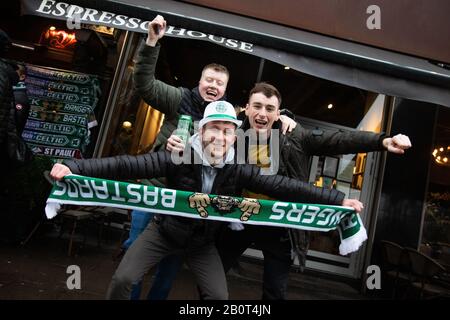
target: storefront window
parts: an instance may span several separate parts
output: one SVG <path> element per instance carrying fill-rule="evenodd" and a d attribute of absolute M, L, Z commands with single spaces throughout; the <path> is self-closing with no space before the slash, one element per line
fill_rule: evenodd
<path fill-rule="evenodd" d="M 30 113 L 24 127 L 23 138 L 35 155 L 56 158 L 91 158 L 93 153 L 102 121 L 113 74 L 117 64 L 121 31 L 113 28 L 107 33 L 94 26 L 81 25 L 80 29 L 70 29 L 64 21 L 24 15 L 4 21 L 4 27 L 15 44 L 8 52 L 8 58 L 24 65 L 27 73 L 24 81 L 30 107 Z"/>
<path fill-rule="evenodd" d="M 203 67 L 210 63 L 218 63 L 228 67 L 230 74 L 230 79 L 227 90 L 226 99 L 237 106 L 245 106 L 248 96 L 248 92 L 256 82 L 260 59 L 254 56 L 244 54 L 202 41 L 165 37 L 160 40 L 161 47 L 156 69 L 156 78 L 170 85 L 177 87 L 193 88 L 197 86 Z M 154 108 L 145 103 L 134 90 L 132 76 L 134 69 L 139 47 L 145 39 L 141 34 L 135 34 L 131 44 L 132 52 L 127 62 L 127 67 L 119 87 L 119 96 L 114 109 L 115 116 L 112 120 L 109 129 L 108 137 L 102 155 L 109 156 L 121 154 L 140 154 L 150 151 L 164 119 L 164 115 Z"/>
<path fill-rule="evenodd" d="M 422 233 L 422 241 L 421 250 L 437 260 L 445 266 L 450 266 L 450 111 L 442 106 L 439 110 L 437 125 L 435 132 L 435 144 L 431 155 L 430 178 L 428 189 Z"/>
<path fill-rule="evenodd" d="M 287 108 L 297 115 L 304 117 L 354 128 L 358 126 L 373 104 L 378 95 L 367 91 L 308 75 L 279 64 L 266 60 L 264 66 L 264 72 L 261 80 L 269 82 L 276 86 L 280 91 L 283 98 L 283 108 Z"/>
<path fill-rule="evenodd" d="M 138 133 L 143 127 L 138 118 L 140 107 L 144 108 L 143 104 L 140 98 L 133 89 L 133 79 L 134 63 L 137 52 L 137 46 L 140 39 L 135 36 L 130 43 L 125 45 L 131 45 L 133 49 L 129 55 L 129 57 L 125 63 L 124 73 L 119 83 L 117 98 L 109 125 L 107 142 L 104 147 L 103 156 L 109 156 L 127 154 L 136 154 L 136 143 L 139 139 Z"/>
<path fill-rule="evenodd" d="M 248 99 L 248 92 L 257 81 L 265 81 L 275 85 L 280 91 L 283 98 L 282 107 L 290 110 L 296 115 L 352 128 L 374 131 L 380 131 L 381 120 L 377 119 L 378 128 L 362 126 L 364 120 L 380 95 L 366 91 L 307 75 L 271 61 L 229 49 L 203 41 L 165 37 L 160 40 L 161 48 L 156 69 L 156 78 L 170 85 L 178 87 L 194 88 L 198 83 L 202 68 L 207 64 L 215 62 L 226 66 L 230 72 L 230 80 L 225 98 L 237 107 L 244 107 Z M 119 88 L 120 98 L 116 103 L 114 114 L 118 114 L 109 127 L 108 142 L 102 152 L 103 156 L 122 154 L 139 154 L 150 150 L 163 121 L 163 115 L 140 99 L 133 90 L 132 75 L 138 46 L 143 42 L 144 36 L 136 33 L 132 45 L 133 52 L 127 63 L 128 67 Z M 383 101 L 376 111 L 377 116 L 382 115 Z"/>

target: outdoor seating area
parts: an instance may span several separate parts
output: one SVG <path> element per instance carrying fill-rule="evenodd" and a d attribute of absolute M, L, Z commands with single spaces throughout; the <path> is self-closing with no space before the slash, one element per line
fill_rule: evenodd
<path fill-rule="evenodd" d="M 75 209 L 69 208 L 64 210 L 59 214 L 61 218 L 61 225 L 59 235 L 60 239 L 66 232 L 70 233 L 67 255 L 71 257 L 74 238 L 79 227 L 83 227 L 83 245 L 86 242 L 88 223 L 93 222 L 97 227 L 97 246 L 101 245 L 103 235 L 105 226 L 110 228 L 111 222 L 111 216 L 113 212 L 110 208 L 92 206 L 86 206 L 82 207 L 76 207 Z"/>
<path fill-rule="evenodd" d="M 388 284 L 388 291 L 390 291 L 390 298 L 395 299 L 450 299 L 450 270 L 434 259 L 425 253 L 413 248 L 405 247 L 393 242 L 381 240 L 382 260 L 382 264 L 381 268 L 384 276 L 384 282 Z"/>

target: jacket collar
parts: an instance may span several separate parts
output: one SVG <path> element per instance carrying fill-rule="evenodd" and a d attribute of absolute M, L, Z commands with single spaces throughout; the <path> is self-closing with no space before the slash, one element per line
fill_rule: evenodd
<path fill-rule="evenodd" d="M 200 110 L 204 111 L 204 110 L 209 103 L 202 98 L 199 92 L 199 90 L 198 86 L 191 90 L 191 97 L 194 105 L 199 107 L 200 109 Z M 223 97 L 218 100 L 225 100 L 226 102 L 226 92 Z"/>

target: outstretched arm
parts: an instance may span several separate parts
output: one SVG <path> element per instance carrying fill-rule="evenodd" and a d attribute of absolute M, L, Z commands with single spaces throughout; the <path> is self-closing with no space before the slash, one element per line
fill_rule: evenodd
<path fill-rule="evenodd" d="M 109 179 L 133 179 L 159 177 L 167 176 L 172 164 L 169 152 L 162 151 L 160 152 L 155 152 L 137 156 L 131 156 L 127 155 L 112 157 L 94 159 L 76 160 L 67 160 L 62 164 L 55 164 L 50 172 L 50 176 L 56 180 L 61 180 L 65 175 L 73 173 L 87 176 L 104 178 Z"/>
<path fill-rule="evenodd" d="M 363 205 L 359 200 L 353 199 L 345 199 L 345 194 L 335 189 L 329 189 L 317 187 L 299 180 L 277 175 L 261 175 L 259 167 L 252 165 L 239 165 L 238 170 L 238 175 L 244 188 L 254 192 L 268 195 L 281 201 L 298 202 L 316 204 L 325 204 L 346 206 L 354 208 L 356 212 L 361 212 Z"/>
<path fill-rule="evenodd" d="M 182 96 L 182 89 L 167 84 L 155 78 L 155 69 L 159 54 L 160 46 L 157 41 L 164 36 L 166 27 L 166 22 L 162 16 L 158 15 L 154 20 L 149 23 L 148 32 L 148 36 L 145 45 L 140 49 L 133 75 L 134 84 L 137 91 L 146 103 L 165 114 L 168 119 L 174 118 L 177 114 L 178 109 Z"/>
<path fill-rule="evenodd" d="M 257 193 L 261 193 L 272 197 L 282 201 L 322 204 L 342 205 L 345 195 L 345 194 L 334 189 L 328 189 L 316 187 L 312 185 L 299 180 L 277 175 L 262 175 L 259 168 L 253 165 L 238 165 L 237 170 L 239 180 L 244 188 Z"/>
<path fill-rule="evenodd" d="M 290 135 L 293 144 L 300 147 L 310 155 L 327 155 L 346 154 L 386 150 L 392 152 L 400 154 L 412 146 L 408 136 L 401 134 L 391 137 L 387 137 L 383 134 L 376 133 L 365 131 L 325 131 L 320 129 L 308 130 L 298 124 Z"/>

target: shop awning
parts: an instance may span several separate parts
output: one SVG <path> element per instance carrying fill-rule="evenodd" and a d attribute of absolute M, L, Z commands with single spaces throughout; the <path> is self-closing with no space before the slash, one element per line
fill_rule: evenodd
<path fill-rule="evenodd" d="M 329 37 L 250 18 L 176 1 L 166 0 L 130 0 L 126 1 L 76 0 L 65 1 L 47 0 L 21 0 L 24 13 L 62 20 L 71 19 L 77 15 L 82 23 L 105 25 L 121 29 L 145 33 L 148 21 L 153 19 L 158 14 L 162 14 L 171 26 L 167 35 L 210 41 L 240 51 L 274 61 L 310 75 L 355 87 L 379 93 L 438 104 L 450 107 L 450 71 L 431 63 L 427 60 Z"/>

